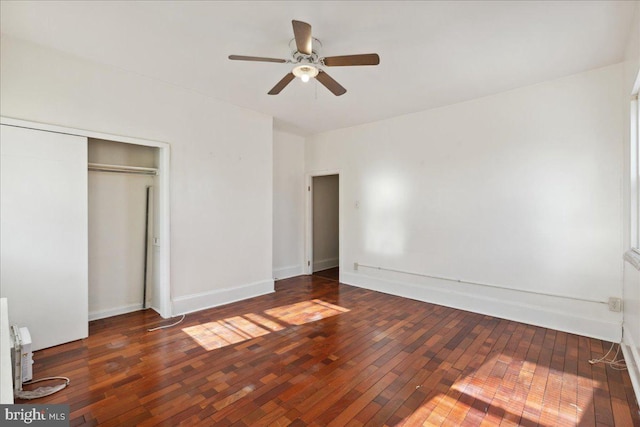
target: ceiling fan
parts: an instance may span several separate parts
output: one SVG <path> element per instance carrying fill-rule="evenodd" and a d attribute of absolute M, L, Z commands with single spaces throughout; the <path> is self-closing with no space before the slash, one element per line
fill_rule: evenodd
<path fill-rule="evenodd" d="M 294 39 L 289 43 L 292 50 L 292 59 L 286 59 L 233 55 L 228 56 L 230 60 L 234 60 L 281 63 L 295 64 L 295 67 L 268 92 L 269 95 L 278 95 L 295 77 L 299 77 L 304 82 L 308 82 L 312 77 L 317 80 L 336 96 L 345 94 L 347 90 L 326 73 L 321 67 L 377 65 L 381 62 L 377 53 L 326 57 L 319 57 L 319 50 L 322 45 L 319 40 L 312 37 L 311 25 L 302 21 L 292 20 Z"/>

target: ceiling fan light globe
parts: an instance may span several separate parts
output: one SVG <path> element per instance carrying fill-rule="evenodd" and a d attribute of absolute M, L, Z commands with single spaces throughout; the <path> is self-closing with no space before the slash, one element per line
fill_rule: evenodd
<path fill-rule="evenodd" d="M 316 77 L 320 71 L 315 66 L 308 64 L 304 64 L 295 67 L 292 72 L 295 76 L 300 78 L 303 82 L 308 82 L 312 77 Z"/>

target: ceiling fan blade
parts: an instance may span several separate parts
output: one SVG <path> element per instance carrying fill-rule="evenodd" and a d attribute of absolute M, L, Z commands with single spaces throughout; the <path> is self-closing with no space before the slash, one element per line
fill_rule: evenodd
<path fill-rule="evenodd" d="M 233 55 L 229 55 L 228 59 L 232 60 L 253 61 L 262 62 L 285 63 L 288 61 L 284 59 L 273 58 L 259 57 L 250 56 L 234 55 Z"/>
<path fill-rule="evenodd" d="M 295 77 L 293 73 L 289 73 L 279 81 L 268 93 L 270 95 L 276 95 L 280 93 Z"/>
<path fill-rule="evenodd" d="M 346 89 L 342 86 L 325 72 L 320 69 L 316 79 L 328 89 L 335 95 L 338 96 L 342 95 L 346 93 Z"/>
<path fill-rule="evenodd" d="M 312 55 L 312 44 L 311 25 L 307 23 L 300 21 L 293 20 L 292 22 L 293 28 L 297 49 L 301 53 L 308 55 Z"/>
<path fill-rule="evenodd" d="M 378 54 L 373 53 L 371 54 L 362 54 L 354 55 L 336 56 L 323 58 L 324 65 L 329 67 L 334 66 L 352 66 L 373 65 L 377 65 L 381 62 Z"/>

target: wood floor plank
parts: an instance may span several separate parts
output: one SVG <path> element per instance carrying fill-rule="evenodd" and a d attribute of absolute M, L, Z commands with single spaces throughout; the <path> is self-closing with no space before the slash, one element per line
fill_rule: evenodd
<path fill-rule="evenodd" d="M 70 404 L 71 426 L 156 426 L 244 426 L 277 425 L 304 426 L 361 426 L 440 425 L 444 426 L 521 425 L 640 426 L 637 404 L 628 373 L 602 364 L 590 364 L 587 360 L 602 357 L 612 344 L 599 340 L 411 300 L 338 283 L 339 272 L 335 269 L 318 274 L 277 281 L 275 293 L 187 315 L 182 324 L 150 333 L 147 329 L 167 322 L 150 310 L 90 322 L 90 338 L 35 352 L 34 376 L 66 375 L 72 379 L 69 387 L 58 393 L 31 403 Z"/>

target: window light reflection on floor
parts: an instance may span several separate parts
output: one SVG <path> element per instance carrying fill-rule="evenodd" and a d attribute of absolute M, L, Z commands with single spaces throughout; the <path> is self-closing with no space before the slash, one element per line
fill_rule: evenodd
<path fill-rule="evenodd" d="M 412 412 L 396 425 L 409 425 L 420 420 L 425 426 L 440 425 L 443 420 L 452 417 L 461 422 L 470 413 L 471 419 L 482 420 L 486 423 L 499 423 L 503 419 L 511 419 L 527 425 L 538 425 L 543 427 L 557 425 L 581 425 L 583 415 L 588 412 L 594 417 L 593 391 L 602 385 L 599 381 L 560 371 L 550 370 L 527 361 L 522 361 L 501 355 L 490 358 L 475 372 L 457 379 L 446 393 L 432 389 L 433 384 L 423 388 L 422 384 L 416 385 L 415 395 L 406 400 L 420 403 L 406 410 Z M 540 371 L 540 378 L 548 378 L 544 384 L 535 384 L 533 374 L 536 370 Z M 451 365 L 444 362 L 437 371 L 452 369 Z M 570 384 L 569 389 L 574 391 L 566 393 L 562 391 L 563 384 Z M 575 392 L 575 383 L 586 383 L 583 387 L 578 387 L 579 393 Z"/>
<path fill-rule="evenodd" d="M 293 304 L 269 309 L 260 314 L 256 313 L 250 313 L 183 328 L 182 331 L 186 333 L 201 346 L 208 351 L 220 348 L 265 335 L 275 331 L 283 330 L 288 326 L 305 324 L 347 312 L 350 310 L 318 299 Z"/>
<path fill-rule="evenodd" d="M 278 307 L 273 309 L 265 310 L 265 314 L 275 317 L 281 321 L 291 325 L 300 325 L 323 319 L 329 317 L 345 312 L 349 311 L 348 309 L 322 301 L 322 300 L 315 299 L 310 301 L 305 301 L 290 305 Z"/>

